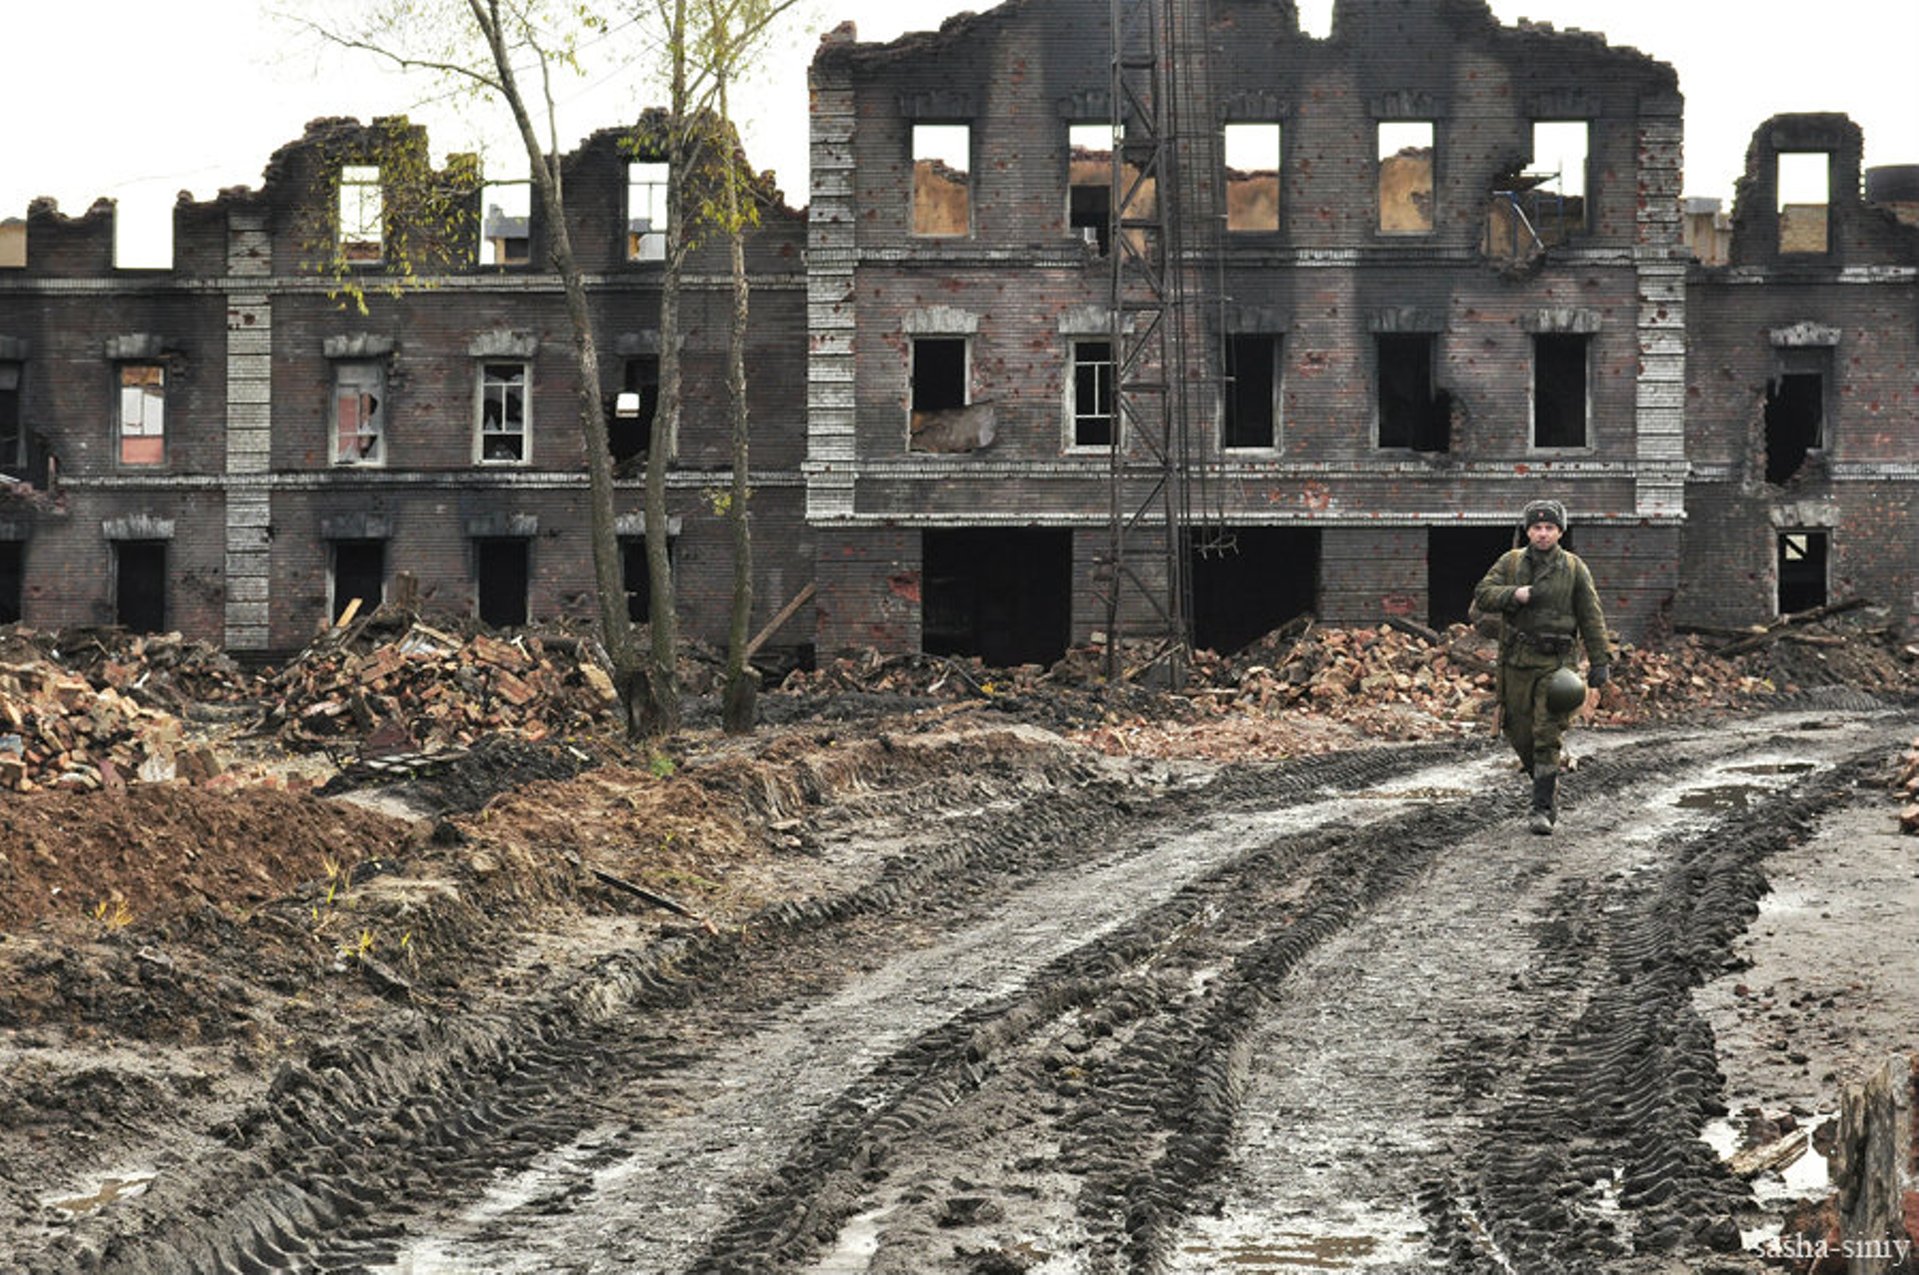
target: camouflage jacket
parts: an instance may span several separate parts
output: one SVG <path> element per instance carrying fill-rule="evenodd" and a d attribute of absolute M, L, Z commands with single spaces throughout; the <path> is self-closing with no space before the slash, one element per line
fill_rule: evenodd
<path fill-rule="evenodd" d="M 1475 601 L 1482 610 L 1505 615 L 1506 632 L 1501 641 L 1501 659 L 1517 667 L 1551 667 L 1568 662 L 1574 638 L 1583 643 L 1589 664 L 1596 666 L 1610 665 L 1611 659 L 1602 607 L 1588 566 L 1576 555 L 1558 546 L 1543 556 L 1526 547 L 1510 550 L 1496 561 L 1475 589 Z M 1522 606 L 1513 599 L 1519 586 L 1531 586 L 1530 601 Z"/>

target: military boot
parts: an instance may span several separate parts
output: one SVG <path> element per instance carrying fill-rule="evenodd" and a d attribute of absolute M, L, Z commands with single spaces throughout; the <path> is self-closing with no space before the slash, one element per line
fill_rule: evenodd
<path fill-rule="evenodd" d="M 1557 768 L 1549 764 L 1542 764 L 1535 769 L 1533 776 L 1532 803 L 1529 826 L 1531 833 L 1550 836 L 1556 823 L 1556 786 L 1558 775 Z"/>

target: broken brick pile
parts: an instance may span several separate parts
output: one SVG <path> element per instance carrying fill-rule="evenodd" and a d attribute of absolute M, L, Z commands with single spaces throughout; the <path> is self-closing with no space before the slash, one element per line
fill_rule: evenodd
<path fill-rule="evenodd" d="M 0 789 L 27 793 L 43 787 L 90 791 L 136 779 L 170 779 L 182 775 L 211 777 L 219 768 L 206 750 L 184 744 L 181 719 L 161 709 L 148 708 L 111 685 L 97 688 L 85 678 L 44 660 L 0 663 Z"/>
<path fill-rule="evenodd" d="M 265 682 L 266 725 L 288 749 L 423 751 L 467 747 L 482 737 L 501 735 L 532 741 L 605 726 L 618 699 L 612 678 L 597 660 L 584 656 L 581 641 L 563 636 L 460 634 L 382 611 L 374 628 L 356 626 L 348 636 L 323 636 Z"/>
<path fill-rule="evenodd" d="M 1897 764 L 1892 785 L 1904 801 L 1899 814 L 1901 831 L 1913 835 L 1919 835 L 1919 737 L 1915 737 L 1911 745 L 1901 756 Z"/>

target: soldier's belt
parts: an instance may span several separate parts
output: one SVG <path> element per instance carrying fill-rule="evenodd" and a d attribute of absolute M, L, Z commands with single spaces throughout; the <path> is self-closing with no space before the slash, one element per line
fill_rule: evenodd
<path fill-rule="evenodd" d="M 1517 641 L 1543 654 L 1554 655 L 1565 654 L 1573 648 L 1574 638 L 1569 635 L 1543 634 L 1520 631 L 1515 635 Z"/>

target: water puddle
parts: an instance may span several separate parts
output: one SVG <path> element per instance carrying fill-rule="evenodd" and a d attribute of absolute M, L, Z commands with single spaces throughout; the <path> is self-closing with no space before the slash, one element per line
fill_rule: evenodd
<path fill-rule="evenodd" d="M 1361 1230 L 1295 1229 L 1285 1226 L 1260 1233 L 1245 1225 L 1218 1222 L 1198 1228 L 1211 1234 L 1185 1242 L 1175 1266 L 1176 1270 L 1243 1275 L 1290 1275 L 1310 1271 L 1361 1271 L 1389 1266 L 1398 1269 L 1424 1251 L 1425 1232 L 1408 1218 Z"/>
<path fill-rule="evenodd" d="M 1749 805 L 1753 796 L 1765 793 L 1768 789 L 1755 785 L 1718 785 L 1685 792 L 1674 801 L 1676 805 L 1685 809 L 1715 811 L 1742 810 Z"/>
<path fill-rule="evenodd" d="M 130 1177 L 112 1177 L 105 1179 L 92 1194 L 47 1202 L 52 1207 L 76 1216 L 90 1213 L 115 1203 L 123 1197 L 132 1197 L 143 1193 L 157 1175 L 149 1173 Z"/>

